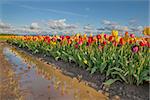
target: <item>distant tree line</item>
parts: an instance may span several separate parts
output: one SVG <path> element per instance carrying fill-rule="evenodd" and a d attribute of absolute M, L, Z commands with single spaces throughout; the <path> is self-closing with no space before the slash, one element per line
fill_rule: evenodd
<path fill-rule="evenodd" d="M 16 34 L 8 34 L 0 33 L 0 36 L 16 36 Z"/>

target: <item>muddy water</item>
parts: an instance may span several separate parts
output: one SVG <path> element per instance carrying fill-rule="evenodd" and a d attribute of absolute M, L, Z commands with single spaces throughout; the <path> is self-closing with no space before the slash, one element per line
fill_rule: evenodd
<path fill-rule="evenodd" d="M 87 85 L 86 82 L 79 82 L 76 78 L 72 78 L 61 73 L 62 72 L 53 65 L 47 64 L 44 62 L 43 62 L 37 58 L 35 58 L 32 56 L 23 52 L 24 51 L 17 50 L 14 48 L 10 47 L 6 47 L 3 49 L 3 53 L 5 57 L 11 64 L 17 77 L 21 77 L 20 78 L 16 80 L 19 81 L 21 91 L 22 90 L 26 90 L 24 94 L 24 99 L 27 100 L 107 100 L 107 97 L 100 93 L 95 90 Z"/>

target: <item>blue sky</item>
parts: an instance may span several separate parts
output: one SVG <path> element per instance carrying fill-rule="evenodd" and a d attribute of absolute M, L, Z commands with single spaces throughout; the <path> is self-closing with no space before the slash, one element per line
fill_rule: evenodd
<path fill-rule="evenodd" d="M 66 19 L 65 23 L 72 24 L 76 24 L 82 26 L 89 24 L 93 27 L 98 27 L 96 28 L 103 26 L 102 22 L 103 20 L 107 20 L 118 23 L 122 25 L 128 25 L 129 20 L 136 20 L 137 23 L 142 26 L 147 26 L 149 23 L 149 16 L 148 14 L 149 4 L 148 0 L 98 0 L 70 0 L 48 0 L 19 0 L 2 0 L 0 5 L 1 7 L 0 20 L 6 23 L 10 23 L 11 25 L 18 26 L 29 25 L 33 22 L 39 22 L 37 23 L 46 22 L 49 20 L 51 20 Z"/>

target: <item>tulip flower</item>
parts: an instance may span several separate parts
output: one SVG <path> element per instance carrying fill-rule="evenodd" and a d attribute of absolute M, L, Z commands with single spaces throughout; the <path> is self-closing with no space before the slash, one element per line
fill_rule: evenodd
<path fill-rule="evenodd" d="M 52 45 L 56 45 L 56 42 L 51 42 Z"/>
<path fill-rule="evenodd" d="M 74 47 L 76 50 L 78 48 L 78 44 L 75 44 Z"/>
<path fill-rule="evenodd" d="M 143 34 L 149 36 L 150 36 L 150 27 L 145 27 L 143 31 Z"/>
<path fill-rule="evenodd" d="M 113 43 L 114 46 L 117 46 L 118 44 L 115 40 Z"/>
<path fill-rule="evenodd" d="M 128 37 L 129 35 L 129 33 L 127 32 L 125 32 L 125 37 Z"/>
<path fill-rule="evenodd" d="M 91 44 L 93 41 L 93 37 L 89 37 L 88 39 L 88 43 Z"/>
<path fill-rule="evenodd" d="M 133 53 L 137 53 L 139 51 L 139 47 L 136 45 L 134 45 L 134 47 L 133 45 L 131 49 Z"/>
<path fill-rule="evenodd" d="M 106 41 L 103 41 L 103 42 L 104 47 L 107 43 Z"/>
<path fill-rule="evenodd" d="M 66 39 L 70 39 L 70 36 L 66 36 Z"/>
<path fill-rule="evenodd" d="M 112 41 L 113 40 L 113 36 L 109 36 L 109 41 Z"/>
<path fill-rule="evenodd" d="M 125 43 L 124 39 L 122 38 L 121 37 L 119 43 L 122 45 L 126 44 Z"/>
<path fill-rule="evenodd" d="M 118 31 L 116 30 L 112 30 L 112 36 L 117 37 L 118 35 Z"/>
<path fill-rule="evenodd" d="M 59 37 L 63 40 L 64 38 L 63 34 L 62 36 Z"/>
<path fill-rule="evenodd" d="M 101 39 L 101 35 L 99 35 L 101 34 L 97 35 L 97 39 Z"/>
<path fill-rule="evenodd" d="M 94 36 L 92 35 L 94 34 L 90 33 L 90 37 Z"/>
<path fill-rule="evenodd" d="M 130 34 L 130 37 L 133 38 L 135 37 L 134 34 Z"/>
<path fill-rule="evenodd" d="M 83 64 L 85 64 L 89 63 L 88 62 L 85 58 L 83 62 L 85 63 Z"/>
<path fill-rule="evenodd" d="M 71 40 L 67 40 L 67 44 L 70 45 L 72 43 Z"/>
<path fill-rule="evenodd" d="M 117 43 L 120 41 L 120 37 L 116 37 L 115 40 Z"/>
<path fill-rule="evenodd" d="M 141 41 L 139 44 L 141 45 L 139 46 L 145 46 L 146 44 L 145 43 Z"/>
<path fill-rule="evenodd" d="M 77 43 L 80 45 L 84 44 L 83 43 L 83 41 L 81 40 Z"/>
<path fill-rule="evenodd" d="M 85 33 L 83 37 L 85 38 L 87 35 Z"/>
<path fill-rule="evenodd" d="M 106 34 L 104 34 L 104 38 L 107 39 L 108 35 Z"/>

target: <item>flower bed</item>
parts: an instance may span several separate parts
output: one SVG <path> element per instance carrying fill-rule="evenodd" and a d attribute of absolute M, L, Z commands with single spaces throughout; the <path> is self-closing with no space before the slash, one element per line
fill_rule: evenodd
<path fill-rule="evenodd" d="M 150 81 L 149 66 L 150 61 L 149 63 L 150 58 L 149 53 L 150 42 L 149 38 L 140 37 L 136 37 L 132 34 L 127 33 L 126 31 L 125 36 L 118 36 L 118 31 L 114 30 L 113 30 L 111 35 L 103 34 L 99 34 L 95 36 L 89 35 L 91 36 L 86 36 L 86 34 L 82 35 L 78 34 L 71 36 L 17 36 L 12 36 L 8 41 L 8 42 L 21 48 L 26 48 L 30 50 L 34 53 L 39 53 L 54 57 L 55 61 L 61 59 L 68 62 L 73 62 L 78 63 L 79 67 L 83 67 L 85 70 L 89 70 L 92 74 L 96 72 L 103 73 L 101 74 L 105 74 L 106 77 L 109 77 L 109 80 L 104 83 L 109 84 L 110 84 L 118 80 L 121 81 L 125 82 L 128 84 L 134 84 L 138 85 L 143 83 L 145 81 Z"/>

